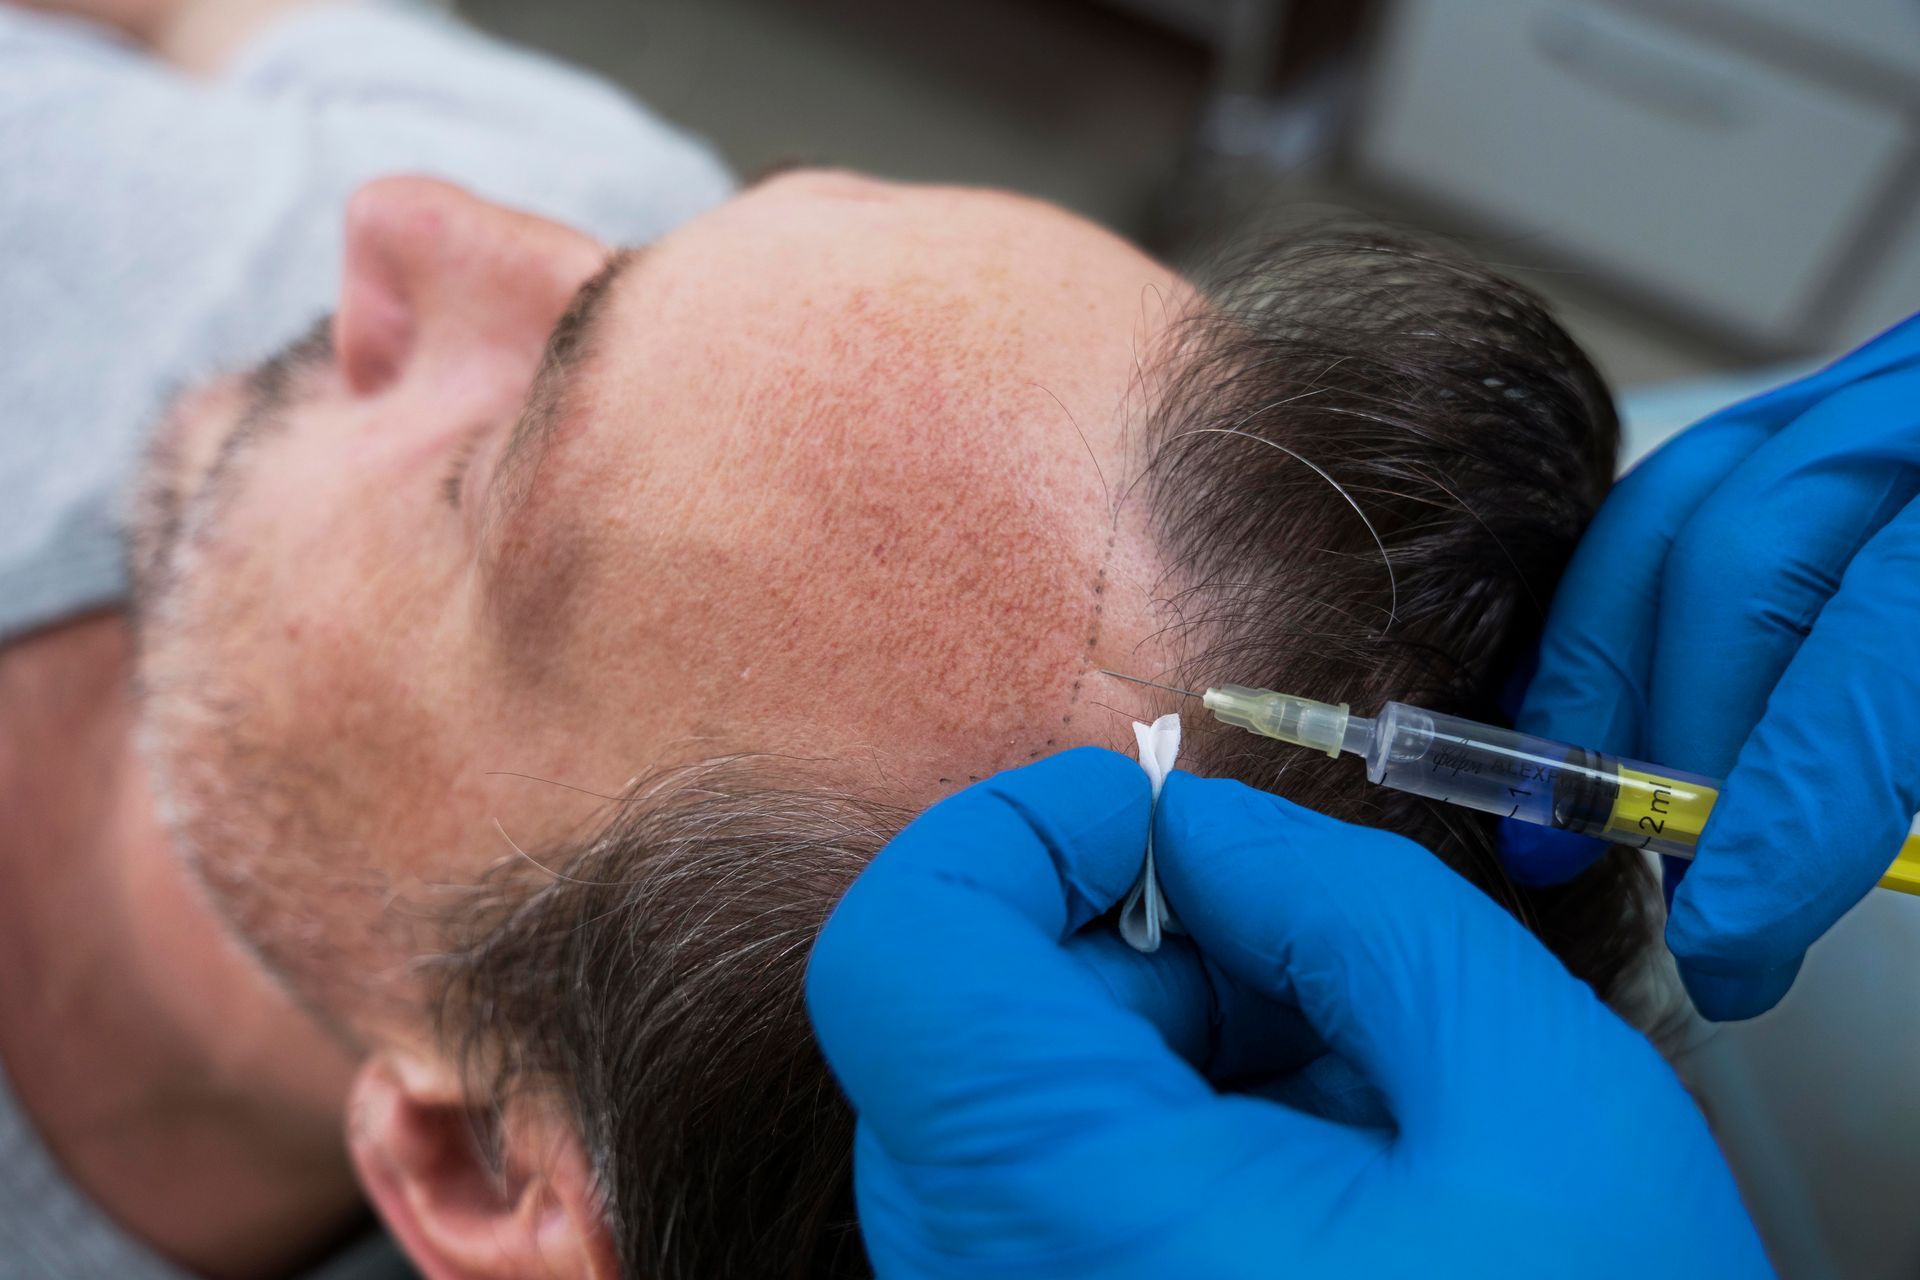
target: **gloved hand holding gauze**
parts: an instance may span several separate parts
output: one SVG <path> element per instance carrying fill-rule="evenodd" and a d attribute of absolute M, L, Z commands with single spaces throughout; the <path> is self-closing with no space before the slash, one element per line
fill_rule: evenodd
<path fill-rule="evenodd" d="M 1665 1061 L 1496 903 L 1413 841 L 1315 813 L 1233 781 L 1170 771 L 1156 801 L 1135 760 L 1084 747 L 979 782 L 919 815 L 859 876 L 822 930 L 809 964 L 807 998 L 819 1046 L 857 1115 L 853 1182 L 862 1237 L 875 1275 L 923 1280 L 1151 1280 L 1192 1275 L 1234 1280 L 1293 1275 L 1478 1280 L 1551 1274 L 1564 1280 L 1760 1280 L 1773 1274 L 1707 1123 Z M 1208 1080 L 1135 1005 L 1119 968 L 1166 970 L 1161 999 L 1198 1001 L 1224 1041 L 1251 1034 L 1286 1005 L 1375 1091 L 1391 1123 L 1346 1123 Z M 1145 960 L 1107 936 L 1104 949 L 1076 945 L 1138 878 L 1146 831 L 1154 831 L 1157 872 L 1180 905 L 1186 938 Z M 1222 1005 L 1176 971 L 1194 967 L 1187 940 L 1220 980 L 1253 999 Z"/>

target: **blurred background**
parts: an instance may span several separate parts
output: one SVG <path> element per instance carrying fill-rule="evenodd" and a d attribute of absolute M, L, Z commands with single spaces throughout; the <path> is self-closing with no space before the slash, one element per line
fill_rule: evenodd
<path fill-rule="evenodd" d="M 993 184 L 1059 200 L 1182 264 L 1253 219 L 1347 208 L 1445 234 L 1545 292 L 1617 387 L 1645 390 L 1628 402 L 1630 453 L 1746 386 L 1862 338 L 1920 308 L 1920 0 L 1047 0 L 457 0 L 473 23 L 600 70 L 666 116 L 705 134 L 744 176 L 781 161 L 839 164 L 882 175 Z"/>

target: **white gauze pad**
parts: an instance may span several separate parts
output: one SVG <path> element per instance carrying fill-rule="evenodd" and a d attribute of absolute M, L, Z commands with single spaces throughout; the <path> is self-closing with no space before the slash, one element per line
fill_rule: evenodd
<path fill-rule="evenodd" d="M 1142 872 L 1122 905 L 1117 927 L 1123 939 L 1138 952 L 1151 953 L 1160 947 L 1163 931 L 1181 932 L 1179 925 L 1166 905 L 1155 871 L 1152 837 L 1150 825 Z M 1135 722 L 1133 727 L 1138 745 L 1140 764 L 1148 775 L 1156 804 L 1166 777 L 1175 765 L 1180 745 L 1180 719 L 1176 713 L 1160 716 L 1151 726 Z"/>

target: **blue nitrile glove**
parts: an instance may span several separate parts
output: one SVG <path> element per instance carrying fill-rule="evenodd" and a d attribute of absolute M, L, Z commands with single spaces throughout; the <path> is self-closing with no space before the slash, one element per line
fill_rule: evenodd
<path fill-rule="evenodd" d="M 1535 676 L 1517 718 L 1524 731 L 1729 780 L 1700 841 L 1697 859 L 1672 893 L 1667 939 L 1697 1008 L 1710 1019 L 1746 1018 L 1770 1008 L 1789 989 L 1806 949 L 1873 886 L 1898 851 L 1920 799 L 1920 416 L 1920 316 L 1816 374 L 1718 413 L 1677 437 L 1621 481 L 1576 552 L 1551 610 Z M 1535 883 L 1565 878 L 1598 855 L 1595 843 L 1509 822 L 1504 841 L 1511 873 Z"/>
<path fill-rule="evenodd" d="M 1125 757 L 1089 747 L 977 783 L 920 816 L 860 876 L 826 926 L 812 956 L 807 996 L 821 1046 L 859 1115 L 854 1176 L 863 1234 L 880 1277 L 1003 1278 L 1318 1276 L 1682 1278 L 1772 1274 L 1704 1121 L 1662 1059 L 1501 910 L 1414 843 L 1342 823 L 1233 782 L 1170 775 L 1154 819 L 1156 860 L 1169 898 L 1196 945 L 1231 979 L 1294 1005 L 1327 1044 L 1380 1088 L 1395 1123 L 1360 1128 L 1252 1096 L 1218 1093 L 1103 976 L 1099 952 L 1068 946 L 1078 929 L 1120 900 L 1139 871 L 1151 807 L 1142 770 Z M 1158 987 L 1151 1002 L 1204 1000 L 1187 972 Z"/>

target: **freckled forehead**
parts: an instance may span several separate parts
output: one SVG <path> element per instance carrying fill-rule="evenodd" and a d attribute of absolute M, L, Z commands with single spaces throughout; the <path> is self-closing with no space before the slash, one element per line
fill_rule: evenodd
<path fill-rule="evenodd" d="M 1120 434 L 1138 339 L 1142 286 L 1174 287 L 1166 273 L 1121 243 L 1055 212 L 934 201 L 915 209 L 865 210 L 837 231 L 820 208 L 761 210 L 657 251 L 643 290 L 618 298 L 577 461 L 573 510 L 590 520 L 596 566 L 582 577 L 590 623 L 569 663 L 605 672 L 616 661 L 635 688 L 652 688 L 659 736 L 872 760 L 914 789 L 943 771 L 1002 767 L 1041 747 L 1090 740 L 1071 723 L 1077 683 L 1101 637 L 1116 559 L 1140 576 L 1141 535 L 1108 501 L 1128 462 Z"/>

